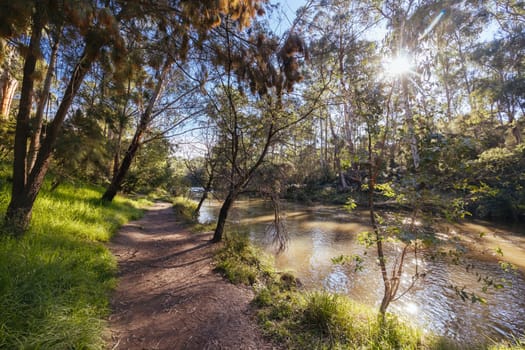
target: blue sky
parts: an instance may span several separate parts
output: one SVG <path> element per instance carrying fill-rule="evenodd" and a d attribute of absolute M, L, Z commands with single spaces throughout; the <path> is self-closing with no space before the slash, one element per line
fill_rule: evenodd
<path fill-rule="evenodd" d="M 279 1 L 284 10 L 289 11 L 289 14 L 294 15 L 297 8 L 305 4 L 305 0 L 285 0 L 283 1 Z"/>

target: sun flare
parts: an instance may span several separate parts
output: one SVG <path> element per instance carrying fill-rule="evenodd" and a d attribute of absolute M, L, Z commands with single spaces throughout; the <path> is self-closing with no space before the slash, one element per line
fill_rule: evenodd
<path fill-rule="evenodd" d="M 409 73 L 412 69 L 413 65 L 412 64 L 411 59 L 408 55 L 404 54 L 399 54 L 401 55 L 385 60 L 384 69 L 387 74 L 393 76 L 398 76 L 403 75 Z"/>

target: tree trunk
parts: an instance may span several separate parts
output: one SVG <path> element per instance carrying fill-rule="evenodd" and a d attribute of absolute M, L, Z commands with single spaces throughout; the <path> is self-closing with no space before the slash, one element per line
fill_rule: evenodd
<path fill-rule="evenodd" d="M 420 159 L 418 147 L 417 137 L 416 137 L 414 121 L 410 104 L 408 86 L 408 81 L 406 77 L 402 77 L 402 85 L 403 97 L 405 112 L 405 119 L 407 124 L 408 130 L 408 139 L 410 147 L 413 160 L 414 169 L 418 169 L 420 163 Z"/>
<path fill-rule="evenodd" d="M 102 198 L 103 201 L 111 202 L 114 198 L 119 190 L 127 174 L 138 149 L 139 149 L 142 136 L 145 128 L 138 128 L 129 146 L 117 172 L 114 175 L 110 184 L 103 195 Z"/>
<path fill-rule="evenodd" d="M 201 208 L 203 204 L 208 197 L 208 190 L 206 189 L 204 189 L 204 191 L 194 212 L 194 217 L 197 218 Z"/>
<path fill-rule="evenodd" d="M 27 158 L 27 171 L 30 172 L 35 163 L 38 150 L 40 146 L 40 140 L 43 123 L 44 110 L 48 101 L 52 78 L 56 63 L 59 43 L 57 39 L 53 45 L 50 60 L 40 98 L 38 102 L 36 113 L 32 123 L 33 132 L 32 132 L 30 141 L 29 150 Z"/>
<path fill-rule="evenodd" d="M 224 228 L 229 212 L 237 196 L 236 192 L 230 190 L 220 210 L 216 228 L 214 232 L 214 236 L 210 242 L 217 243 L 221 241 L 223 236 Z"/>
<path fill-rule="evenodd" d="M 26 157 L 27 149 L 27 139 L 29 135 L 30 117 L 36 64 L 40 49 L 39 50 L 43 25 L 37 10 L 33 19 L 32 32 L 30 42 L 24 64 L 22 87 L 18 113 L 16 119 L 14 147 L 13 174 L 13 182 L 11 194 L 11 200 L 8 206 L 4 223 L 13 234 L 18 235 L 22 234 L 28 227 L 31 218 L 32 208 L 34 200 L 28 193 L 27 188 Z"/>
<path fill-rule="evenodd" d="M 135 156 L 141 144 L 142 137 L 151 122 L 153 113 L 153 109 L 160 94 L 171 65 L 171 59 L 167 58 L 154 91 L 149 101 L 146 109 L 142 115 L 133 138 L 120 165 L 117 172 L 113 176 L 112 180 L 102 197 L 103 201 L 111 202 L 119 191 Z"/>
<path fill-rule="evenodd" d="M 0 114 L 3 118 L 7 118 L 9 114 L 11 107 L 12 101 L 15 93 L 18 86 L 18 82 L 16 79 L 12 79 L 6 72 L 5 74 L 5 78 L 2 78 L 3 82 L 1 89 Z"/>
<path fill-rule="evenodd" d="M 214 165 L 212 165 L 212 168 L 208 178 L 208 180 L 204 188 L 204 191 L 196 209 L 195 208 L 194 216 L 197 217 L 204 202 L 208 197 L 209 192 L 210 192 L 213 181 L 214 176 Z"/>
<path fill-rule="evenodd" d="M 85 76 L 98 56 L 104 42 L 100 41 L 95 44 L 86 43 L 84 51 L 77 64 L 68 83 L 64 95 L 53 120 L 48 126 L 47 134 L 38 151 L 34 166 L 28 174 L 26 170 L 27 154 L 27 140 L 29 133 L 29 117 L 31 109 L 31 96 L 34 80 L 34 67 L 36 63 L 35 49 L 40 42 L 42 27 L 38 18 L 38 11 L 36 11 L 30 45 L 24 66 L 24 75 L 22 87 L 22 92 L 15 133 L 15 140 L 12 195 L 5 217 L 5 225 L 10 228 L 13 233 L 18 235 L 23 233 L 28 227 L 31 219 L 32 207 L 42 185 L 49 166 L 50 157 L 53 151 L 54 145 L 67 113 L 82 83 Z"/>

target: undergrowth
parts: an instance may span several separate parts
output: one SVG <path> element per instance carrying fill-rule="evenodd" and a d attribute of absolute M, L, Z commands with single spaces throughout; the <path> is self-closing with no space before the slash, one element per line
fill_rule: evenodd
<path fill-rule="evenodd" d="M 218 250 L 215 257 L 216 265 L 216 271 L 221 273 L 234 284 L 240 284 L 253 285 L 257 282 L 264 283 L 268 279 L 272 278 L 274 274 L 273 265 L 269 257 L 261 252 L 259 249 L 250 244 L 248 238 L 244 235 L 227 235 L 224 239 L 224 244 L 222 248 Z"/>
<path fill-rule="evenodd" d="M 227 235 L 223 247 L 216 252 L 216 270 L 220 272 L 233 283 L 242 283 L 253 286 L 256 292 L 253 304 L 258 307 L 257 317 L 265 335 L 288 349 L 372 349 L 376 350 L 411 349 L 457 350 L 470 349 L 511 350 L 523 349 L 523 343 L 484 345 L 467 347 L 463 344 L 458 344 L 449 339 L 428 334 L 402 321 L 394 315 L 388 313 L 385 318 L 379 317 L 377 310 L 354 302 L 346 296 L 322 291 L 306 291 L 300 288 L 300 283 L 291 273 L 277 273 L 273 267 L 272 259 L 250 243 L 246 235 Z"/>
<path fill-rule="evenodd" d="M 16 239 L 0 234 L 0 349 L 105 349 L 103 333 L 108 312 L 109 293 L 115 286 L 116 261 L 103 242 L 107 242 L 118 227 L 127 221 L 141 217 L 140 204 L 117 196 L 111 204 L 105 204 L 100 201 L 103 189 L 84 185 L 76 186 L 64 184 L 51 193 L 45 185 L 35 204 L 30 229 L 22 238 Z M 0 178 L 0 213 L 5 213 L 9 198 L 8 194 L 9 188 L 5 180 Z"/>
<path fill-rule="evenodd" d="M 196 216 L 195 210 L 197 209 L 198 203 L 195 201 L 186 197 L 178 196 L 172 199 L 173 208 L 174 212 L 178 219 L 187 224 L 192 224 L 196 223 Z"/>
<path fill-rule="evenodd" d="M 172 198 L 173 208 L 176 217 L 184 224 L 189 228 L 191 232 L 197 233 L 208 232 L 214 230 L 216 225 L 215 222 L 205 223 L 198 223 L 198 213 L 195 212 L 198 204 L 195 200 L 190 199 L 186 197 L 178 196 L 179 197 Z"/>

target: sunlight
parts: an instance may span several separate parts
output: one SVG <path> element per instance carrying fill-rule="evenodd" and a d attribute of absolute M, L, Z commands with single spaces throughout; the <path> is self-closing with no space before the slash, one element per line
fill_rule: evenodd
<path fill-rule="evenodd" d="M 384 63 L 384 67 L 385 73 L 391 76 L 398 76 L 406 74 L 411 71 L 413 66 L 412 62 L 411 57 L 404 53 L 402 53 L 395 57 L 386 59 Z"/>
<path fill-rule="evenodd" d="M 418 306 L 414 303 L 412 302 L 408 302 L 405 306 L 405 310 L 408 314 L 412 314 L 413 315 L 417 314 L 419 310 Z"/>

